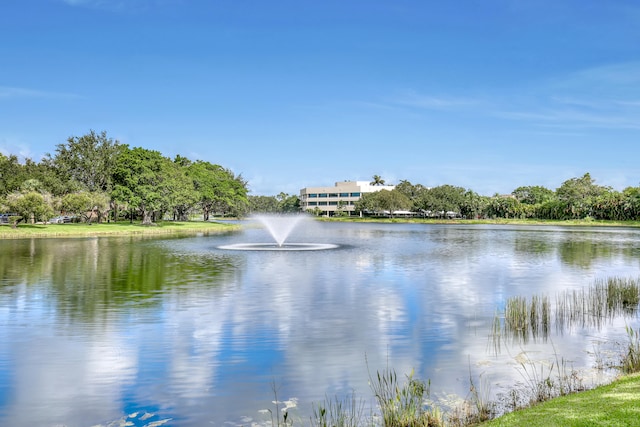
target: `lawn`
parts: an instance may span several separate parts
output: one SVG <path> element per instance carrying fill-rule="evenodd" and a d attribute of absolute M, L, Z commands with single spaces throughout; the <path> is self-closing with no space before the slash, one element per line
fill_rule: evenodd
<path fill-rule="evenodd" d="M 481 424 L 482 427 L 502 427 L 525 426 L 537 427 L 562 426 L 640 426 L 640 374 L 633 374 L 622 378 L 610 384 L 599 387 L 595 389 L 557 398 L 541 403 L 529 408 L 513 412 L 491 421 Z"/>
<path fill-rule="evenodd" d="M 15 229 L 7 225 L 0 226 L 0 238 L 5 239 L 9 238 L 54 237 L 75 237 L 121 235 L 143 235 L 176 234 L 217 233 L 236 230 L 240 226 L 228 223 L 206 222 L 176 222 L 164 221 L 151 226 L 144 226 L 139 223 L 132 223 L 127 222 L 90 224 L 83 223 L 73 224 L 21 224 Z"/>

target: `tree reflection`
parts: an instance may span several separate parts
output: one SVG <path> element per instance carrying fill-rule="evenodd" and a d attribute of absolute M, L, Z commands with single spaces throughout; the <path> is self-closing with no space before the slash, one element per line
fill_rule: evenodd
<path fill-rule="evenodd" d="M 39 297 L 55 305 L 56 316 L 73 320 L 91 321 L 97 317 L 103 317 L 126 307 L 154 307 L 160 304 L 162 294 L 168 292 L 184 292 L 192 286 L 210 286 L 214 291 L 220 284 L 219 276 L 234 269 L 235 259 L 219 255 L 210 263 L 209 254 L 177 254 L 154 240 L 135 238 L 50 239 L 11 240 L 1 242 L 1 251 L 13 255 L 0 257 L 0 273 L 3 279 L 0 283 L 0 293 L 18 297 L 17 293 L 24 292 L 30 297 Z"/>

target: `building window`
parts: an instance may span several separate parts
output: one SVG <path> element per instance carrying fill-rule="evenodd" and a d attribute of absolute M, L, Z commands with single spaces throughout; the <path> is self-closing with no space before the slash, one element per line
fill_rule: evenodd
<path fill-rule="evenodd" d="M 331 201 L 330 200 L 329 205 L 333 206 L 337 206 L 338 202 L 336 201 Z"/>
<path fill-rule="evenodd" d="M 343 196 L 344 198 L 349 197 L 349 193 L 340 193 L 340 197 L 342 198 Z"/>
<path fill-rule="evenodd" d="M 326 206 L 327 204 L 327 202 L 325 201 L 320 201 L 322 202 L 318 202 L 318 205 L 322 206 Z"/>
<path fill-rule="evenodd" d="M 352 194 L 351 192 L 351 197 L 360 197 L 361 193 L 357 192 L 353 192 Z"/>
<path fill-rule="evenodd" d="M 325 193 L 320 193 L 318 196 L 321 198 L 326 198 L 327 196 L 327 194 Z"/>
<path fill-rule="evenodd" d="M 317 202 L 313 201 L 315 202 L 308 202 L 308 206 L 317 206 Z"/>
<path fill-rule="evenodd" d="M 338 193 L 329 193 L 329 197 L 338 197 Z"/>
<path fill-rule="evenodd" d="M 309 196 L 307 197 L 312 198 L 316 198 L 318 195 L 315 193 L 311 193 L 307 195 Z"/>

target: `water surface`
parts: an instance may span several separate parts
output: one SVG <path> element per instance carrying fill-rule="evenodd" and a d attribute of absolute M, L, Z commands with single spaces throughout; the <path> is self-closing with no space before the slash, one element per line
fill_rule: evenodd
<path fill-rule="evenodd" d="M 552 297 L 565 290 L 586 288 L 602 277 L 640 277 L 640 230 L 621 228 L 576 228 L 524 226 L 312 223 L 295 230 L 289 241 L 339 244 L 339 249 L 297 252 L 231 251 L 218 248 L 227 244 L 270 242 L 265 230 L 251 227 L 234 234 L 180 238 L 138 238 L 34 239 L 0 241 L 0 419 L 0 426 L 89 426 L 108 423 L 133 412 L 150 416 L 136 425 L 171 418 L 169 425 L 191 426 L 258 423 L 271 419 L 266 409 L 275 410 L 274 395 L 296 407 L 291 412 L 307 421 L 312 403 L 354 391 L 372 404 L 367 372 L 389 366 L 401 374 L 414 370 L 418 377 L 431 380 L 433 395 L 442 398 L 467 395 L 470 372 L 492 383 L 492 394 L 523 379 L 518 369 L 523 354 L 533 360 L 548 360 L 555 352 L 583 371 L 587 382 L 598 379 L 587 371 L 625 339 L 624 325 L 638 326 L 638 318 L 615 319 L 599 330 L 569 329 L 543 340 L 502 345 L 498 353 L 488 337 L 493 317 L 509 297 L 542 294 Z"/>

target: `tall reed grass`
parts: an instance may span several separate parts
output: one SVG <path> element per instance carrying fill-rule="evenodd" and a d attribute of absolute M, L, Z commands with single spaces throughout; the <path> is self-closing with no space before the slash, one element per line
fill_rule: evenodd
<path fill-rule="evenodd" d="M 494 341 L 494 347 L 499 348 L 501 337 L 507 337 L 525 343 L 530 339 L 547 339 L 553 326 L 558 333 L 563 333 L 575 327 L 585 328 L 590 327 L 600 328 L 608 322 L 617 317 L 635 315 L 638 311 L 640 300 L 640 287 L 639 280 L 615 277 L 597 281 L 591 286 L 585 289 L 564 291 L 556 296 L 555 305 L 552 318 L 551 304 L 548 296 L 535 295 L 528 299 L 524 297 L 511 297 L 506 302 L 503 317 L 497 312 L 494 317 L 491 334 Z"/>
<path fill-rule="evenodd" d="M 621 371 L 626 374 L 640 372 L 640 330 L 634 330 L 627 326 L 626 329 L 629 340 L 626 351 L 621 360 Z"/>
<path fill-rule="evenodd" d="M 430 395 L 430 384 L 415 378 L 413 371 L 406 376 L 406 381 L 402 383 L 398 380 L 396 372 L 391 369 L 385 369 L 377 372 L 375 376 L 370 375 L 370 385 L 379 406 L 384 427 L 406 427 L 410 426 L 417 427 L 440 426 L 444 425 L 440 412 L 438 408 L 428 408 L 425 401 Z"/>

